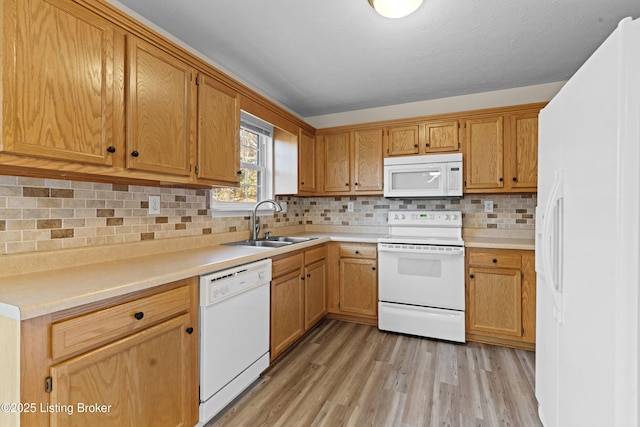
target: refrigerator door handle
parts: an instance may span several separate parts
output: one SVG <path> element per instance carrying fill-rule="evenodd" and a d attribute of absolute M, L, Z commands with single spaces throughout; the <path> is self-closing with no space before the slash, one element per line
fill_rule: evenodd
<path fill-rule="evenodd" d="M 547 288 L 551 295 L 558 317 L 558 321 L 562 322 L 562 258 L 564 215 L 563 209 L 564 189 L 564 169 L 560 169 L 556 171 L 555 178 L 546 207 L 544 215 L 544 221 L 541 240 L 542 258 L 542 265 Z"/>

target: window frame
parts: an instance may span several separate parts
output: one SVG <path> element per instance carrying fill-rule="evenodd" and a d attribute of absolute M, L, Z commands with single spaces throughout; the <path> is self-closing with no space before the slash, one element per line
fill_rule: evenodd
<path fill-rule="evenodd" d="M 248 169 L 253 170 L 257 170 L 262 173 L 260 191 L 257 197 L 259 201 L 274 197 L 274 180 L 275 176 L 274 165 L 274 126 L 267 122 L 247 112 L 241 110 L 241 116 L 240 127 L 246 129 L 259 135 L 259 141 L 258 143 L 260 152 L 259 157 L 262 161 L 260 165 L 241 162 L 240 164 L 241 170 Z M 213 200 L 213 191 L 211 189 L 209 198 L 212 216 L 217 217 L 244 216 L 250 214 L 255 206 L 256 202 L 222 202 Z M 269 214 L 274 212 L 273 207 L 269 204 L 259 207 L 259 214 Z"/>

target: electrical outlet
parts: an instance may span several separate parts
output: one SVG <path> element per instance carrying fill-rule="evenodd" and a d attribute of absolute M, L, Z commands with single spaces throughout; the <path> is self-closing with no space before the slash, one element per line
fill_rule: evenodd
<path fill-rule="evenodd" d="M 484 203 L 484 211 L 485 213 L 489 213 L 493 212 L 494 208 L 493 201 L 491 200 L 486 200 Z"/>
<path fill-rule="evenodd" d="M 148 213 L 152 215 L 155 214 L 160 214 L 161 211 L 160 206 L 160 196 L 158 195 L 151 195 L 149 196 L 148 205 Z"/>
<path fill-rule="evenodd" d="M 348 202 L 347 205 L 347 211 L 349 212 L 353 212 L 354 210 L 354 202 Z"/>
<path fill-rule="evenodd" d="M 287 211 L 287 202 L 281 202 L 279 203 L 282 209 L 281 211 L 282 213 L 286 213 Z"/>

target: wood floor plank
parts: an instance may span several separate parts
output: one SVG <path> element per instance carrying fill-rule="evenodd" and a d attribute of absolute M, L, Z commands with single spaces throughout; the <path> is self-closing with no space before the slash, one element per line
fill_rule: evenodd
<path fill-rule="evenodd" d="M 533 389 L 535 374 L 534 353 L 477 343 L 458 344 L 378 331 L 375 327 L 330 320 L 325 320 L 308 334 L 290 351 L 277 360 L 249 390 L 208 423 L 206 427 L 271 426 L 320 427 L 351 426 L 410 427 L 435 426 L 468 427 L 521 426 L 540 427 Z"/>

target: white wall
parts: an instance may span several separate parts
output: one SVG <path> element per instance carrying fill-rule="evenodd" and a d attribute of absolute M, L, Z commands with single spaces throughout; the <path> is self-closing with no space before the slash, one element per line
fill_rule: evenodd
<path fill-rule="evenodd" d="M 395 105 L 303 118 L 306 122 L 319 129 L 338 126 L 414 117 L 471 110 L 550 101 L 566 82 L 552 83 L 488 92 Z"/>

